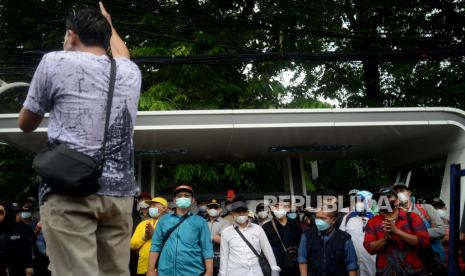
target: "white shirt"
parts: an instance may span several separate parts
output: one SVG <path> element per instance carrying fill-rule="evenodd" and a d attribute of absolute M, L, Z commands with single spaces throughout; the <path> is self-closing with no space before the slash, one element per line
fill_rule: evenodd
<path fill-rule="evenodd" d="M 236 225 L 232 225 L 223 230 L 221 237 L 220 260 L 220 267 L 219 276 L 262 276 L 263 274 L 259 265 L 258 258 L 247 245 L 234 228 Z M 262 250 L 272 269 L 272 275 L 279 275 L 280 268 L 277 265 L 271 246 L 263 229 L 255 223 L 249 223 L 245 228 L 239 227 L 239 229 L 244 236 L 260 255 Z"/>
<path fill-rule="evenodd" d="M 368 221 L 368 218 L 363 218 L 360 216 L 353 217 L 346 222 L 348 215 L 345 215 L 342 221 L 340 226 L 340 230 L 344 231 L 351 235 L 351 238 L 357 255 L 359 268 L 359 276 L 371 276 L 376 274 L 376 255 L 370 255 L 366 250 L 363 245 L 365 233 L 364 234 L 363 228 L 366 223 L 362 220 Z"/>

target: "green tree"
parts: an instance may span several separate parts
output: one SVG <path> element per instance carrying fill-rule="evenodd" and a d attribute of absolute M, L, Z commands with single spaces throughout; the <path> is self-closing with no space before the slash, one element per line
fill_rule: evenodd
<path fill-rule="evenodd" d="M 444 49 L 464 49 L 465 2 L 448 0 L 438 1 L 422 0 L 406 1 L 358 0 L 331 0 L 325 1 L 307 0 L 279 1 L 261 0 L 202 1 L 140 0 L 132 1 L 115 0 L 105 3 L 113 18 L 115 26 L 127 42 L 133 57 L 137 57 L 144 78 L 139 110 L 233 109 L 258 108 L 322 108 L 331 106 L 318 100 L 322 97 L 339 102 L 341 107 L 414 106 L 450 106 L 465 109 L 464 94 L 465 78 L 463 74 L 465 63 L 463 57 L 448 58 L 437 60 L 422 55 L 422 60 L 387 61 L 381 56 L 364 58 L 357 61 L 314 62 L 285 58 L 290 53 L 320 53 L 323 58 L 327 52 L 340 51 L 367 54 L 383 51 L 394 51 Z M 96 1 L 43 0 L 0 0 L 0 79 L 7 81 L 30 81 L 34 69 L 44 52 L 61 49 L 65 30 L 64 20 L 70 9 L 88 6 L 96 7 Z M 202 164 L 187 164 L 171 172 L 178 178 L 166 178 L 166 183 L 186 178 L 197 183 L 216 183 L 226 181 L 222 165 Z M 335 162 L 331 182 L 353 172 L 368 179 L 373 179 L 366 171 L 371 166 L 369 161 L 352 161 L 346 164 Z M 209 55 L 260 54 L 267 52 L 277 53 L 278 58 L 239 62 L 221 62 Z M 245 173 L 240 170 L 241 164 L 228 164 L 235 169 L 232 179 L 256 179 L 265 178 L 270 169 L 276 165 L 261 166 L 259 162 L 254 162 L 255 171 Z M 22 99 L 13 94 L 0 100 L 3 112 L 11 112 Z M 159 56 L 188 59 L 181 65 L 174 59 L 168 59 L 173 65 L 148 64 L 146 58 L 160 60 Z M 285 72 L 294 72 L 293 85 L 287 86 L 277 79 Z M 211 57 L 200 64 L 190 64 L 197 55 Z"/>

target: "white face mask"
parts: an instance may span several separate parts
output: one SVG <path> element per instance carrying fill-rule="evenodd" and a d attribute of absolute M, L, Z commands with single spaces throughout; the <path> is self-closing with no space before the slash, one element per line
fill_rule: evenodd
<path fill-rule="evenodd" d="M 399 192 L 401 193 L 397 193 L 399 200 L 400 203 L 403 204 L 408 202 L 409 198 L 408 193 L 406 192 Z"/>
<path fill-rule="evenodd" d="M 356 202 L 355 206 L 355 210 L 356 212 L 360 212 L 364 211 L 365 207 L 365 206 L 364 202 Z"/>
<path fill-rule="evenodd" d="M 219 211 L 216 209 L 208 209 L 208 211 L 207 211 L 209 216 L 212 217 L 217 217 L 219 215 Z"/>
<path fill-rule="evenodd" d="M 439 210 L 436 210 L 438 215 L 442 218 L 448 219 L 448 214 L 447 210 L 441 209 L 437 209 Z"/>
<path fill-rule="evenodd" d="M 245 224 L 243 223 L 247 222 L 248 218 L 248 216 L 237 216 L 233 219 L 235 219 L 236 223 L 241 224 Z"/>
<path fill-rule="evenodd" d="M 274 210 L 273 212 L 276 217 L 276 218 L 280 219 L 284 217 L 285 216 L 287 212 L 286 210 L 278 209 L 279 210 Z"/>
<path fill-rule="evenodd" d="M 158 208 L 154 207 L 150 207 L 149 210 L 149 216 L 153 218 L 155 218 L 159 217 L 159 212 Z"/>
<path fill-rule="evenodd" d="M 257 214 L 260 219 L 264 219 L 268 217 L 268 212 L 266 211 L 261 211 L 257 213 Z"/>
<path fill-rule="evenodd" d="M 139 205 L 139 209 L 145 209 L 149 207 L 149 206 L 145 201 L 141 201 L 140 203 L 139 201 L 138 207 Z"/>

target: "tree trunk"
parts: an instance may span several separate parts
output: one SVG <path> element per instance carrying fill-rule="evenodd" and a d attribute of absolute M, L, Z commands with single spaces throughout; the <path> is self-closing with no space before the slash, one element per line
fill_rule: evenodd
<path fill-rule="evenodd" d="M 363 61 L 363 74 L 365 90 L 365 98 L 362 104 L 368 107 L 383 107 L 383 96 L 380 90 L 380 74 L 378 65 L 380 61 L 372 59 L 368 59 Z"/>

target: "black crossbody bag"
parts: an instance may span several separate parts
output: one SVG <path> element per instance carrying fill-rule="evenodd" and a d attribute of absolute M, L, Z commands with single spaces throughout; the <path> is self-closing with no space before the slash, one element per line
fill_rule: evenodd
<path fill-rule="evenodd" d="M 263 253 L 263 250 L 260 255 L 240 231 L 237 226 L 234 226 L 234 228 L 247 245 L 253 252 L 257 257 L 259 262 L 260 267 L 264 276 L 271 276 L 271 267 L 266 257 Z"/>
<path fill-rule="evenodd" d="M 294 246 L 290 246 L 286 248 L 278 231 L 275 222 L 274 218 L 272 218 L 271 222 L 277 236 L 282 246 L 284 252 L 285 264 L 289 269 L 298 269 L 298 247 Z"/>
<path fill-rule="evenodd" d="M 102 173 L 104 158 L 104 154 L 108 133 L 109 118 L 111 113 L 111 109 L 115 83 L 116 75 L 116 65 L 115 60 L 111 57 L 111 70 L 110 75 L 109 90 L 106 108 L 106 114 L 104 134 L 100 157 L 96 159 L 70 148 L 65 143 L 52 143 L 36 155 L 33 161 L 33 167 L 35 171 L 42 179 L 46 183 L 51 186 L 51 192 L 76 197 L 82 197 L 90 195 L 98 191 L 99 187 L 98 180 Z"/>

